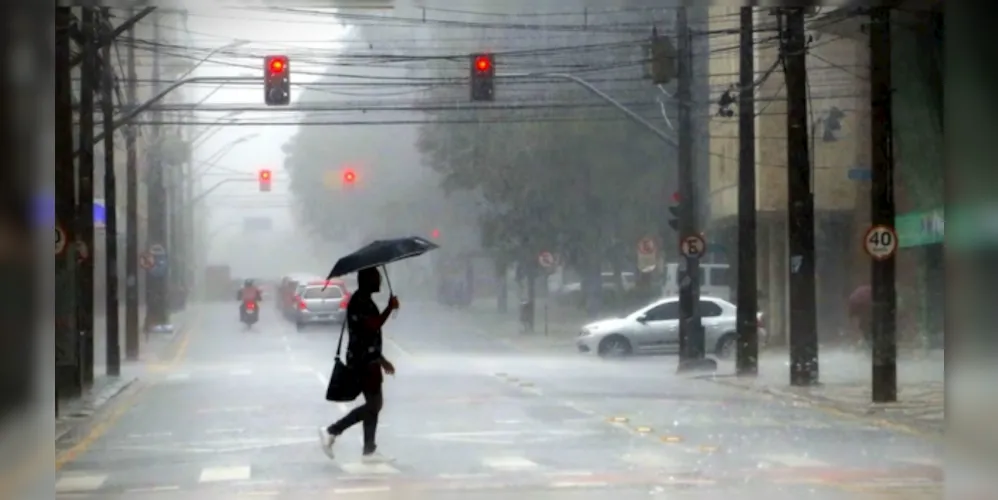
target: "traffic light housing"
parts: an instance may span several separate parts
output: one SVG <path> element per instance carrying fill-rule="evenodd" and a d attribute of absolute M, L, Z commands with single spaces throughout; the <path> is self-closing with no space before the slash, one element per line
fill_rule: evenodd
<path fill-rule="evenodd" d="M 682 198 L 679 192 L 675 192 L 672 196 L 673 205 L 668 208 L 671 216 L 668 222 L 670 227 L 675 231 L 679 232 L 679 222 L 682 212 L 681 204 Z"/>
<path fill-rule="evenodd" d="M 284 106 L 290 104 L 290 70 L 288 56 L 275 55 L 273 56 L 266 56 L 264 59 L 264 80 L 265 102 L 267 106 Z"/>
<path fill-rule="evenodd" d="M 472 101 L 494 101 L 495 96 L 494 89 L 495 63 L 493 54 L 477 53 L 470 56 L 470 95 Z"/>
<path fill-rule="evenodd" d="M 261 192 L 267 192 L 271 191 L 272 171 L 267 169 L 262 169 L 264 170 L 260 170 L 258 177 L 259 181 L 259 188 Z"/>

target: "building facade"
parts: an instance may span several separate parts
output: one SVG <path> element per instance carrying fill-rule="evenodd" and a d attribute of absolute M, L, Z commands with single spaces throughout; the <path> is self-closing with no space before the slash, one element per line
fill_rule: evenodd
<path fill-rule="evenodd" d="M 848 297 L 855 288 L 869 283 L 870 261 L 863 251 L 863 236 L 870 223 L 870 110 L 868 37 L 862 27 L 869 17 L 851 13 L 840 20 L 828 17 L 842 14 L 818 12 L 807 20 L 809 43 L 807 62 L 814 208 L 819 339 L 826 343 L 854 339 L 854 329 L 848 322 Z M 933 26 L 939 20 L 930 13 L 897 10 L 894 15 L 892 65 L 896 92 L 894 104 L 897 222 L 901 247 L 898 258 L 899 269 L 916 269 L 916 272 L 898 272 L 899 334 L 903 343 L 938 343 L 942 330 L 941 308 L 933 308 L 942 290 L 942 182 L 941 39 Z M 767 11 L 756 14 L 756 150 L 759 276 L 763 308 L 776 339 L 786 340 L 788 258 L 787 253 L 787 124 L 784 74 L 776 59 L 775 20 Z M 714 115 L 711 126 L 711 211 L 710 230 L 712 237 L 736 244 L 738 137 L 737 116 L 729 118 Z M 711 72 L 718 95 L 737 81 L 739 51 L 722 49 L 738 46 L 738 34 L 713 37 Z M 713 8 L 714 29 L 738 27 L 737 8 Z"/>

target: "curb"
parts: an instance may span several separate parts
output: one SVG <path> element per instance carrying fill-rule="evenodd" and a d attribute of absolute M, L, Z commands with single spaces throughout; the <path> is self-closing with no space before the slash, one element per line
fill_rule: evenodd
<path fill-rule="evenodd" d="M 139 376 L 131 376 L 116 383 L 110 383 L 98 392 L 91 402 L 82 405 L 77 410 L 67 409 L 72 414 L 56 419 L 55 442 L 59 442 L 67 436 L 77 431 L 88 424 L 112 403 L 123 393 L 139 381 Z M 59 429 L 60 421 L 65 422 L 65 428 Z M 87 394 L 84 398 L 91 395 Z"/>
<path fill-rule="evenodd" d="M 870 423 L 878 427 L 926 438 L 943 438 L 944 430 L 936 429 L 919 422 L 914 422 L 909 419 L 898 419 L 876 418 L 877 408 L 868 408 L 861 411 L 830 398 L 816 395 L 804 395 L 786 390 L 763 386 L 746 386 L 726 379 L 737 379 L 736 375 L 726 375 L 716 376 L 710 375 L 693 377 L 699 379 L 704 380 L 745 391 L 759 393 L 782 399 L 786 399 L 806 403 L 812 407 L 837 416 L 842 416 Z"/>

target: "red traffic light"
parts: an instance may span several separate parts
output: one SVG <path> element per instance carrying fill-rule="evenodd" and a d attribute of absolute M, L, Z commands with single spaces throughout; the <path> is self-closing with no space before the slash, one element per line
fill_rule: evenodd
<path fill-rule="evenodd" d="M 259 173 L 259 177 L 260 181 L 270 181 L 272 175 L 270 170 L 261 170 Z"/>
<path fill-rule="evenodd" d="M 431 232 L 431 238 L 436 239 L 438 239 L 439 238 L 441 233 L 439 229 L 433 229 Z"/>
<path fill-rule="evenodd" d="M 676 203 L 680 203 L 682 199 L 681 194 L 677 191 L 673 193 L 672 197 L 672 201 Z"/>
<path fill-rule="evenodd" d="M 276 74 L 281 73 L 286 69 L 287 65 L 286 59 L 282 57 L 275 57 L 270 60 L 269 65 L 269 69 L 272 73 Z"/>
<path fill-rule="evenodd" d="M 348 184 L 353 184 L 356 180 L 356 173 L 352 169 L 348 169 L 343 172 L 343 181 Z"/>
<path fill-rule="evenodd" d="M 475 69 L 480 72 L 485 72 L 489 71 L 492 67 L 492 62 L 490 57 L 483 55 L 481 55 L 476 57 L 474 64 Z"/>

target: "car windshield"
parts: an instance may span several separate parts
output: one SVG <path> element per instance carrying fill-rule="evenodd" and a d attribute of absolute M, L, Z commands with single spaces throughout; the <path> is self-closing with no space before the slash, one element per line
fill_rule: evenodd
<path fill-rule="evenodd" d="M 343 297 L 343 293 L 340 287 L 335 285 L 332 285 L 324 289 L 320 286 L 314 286 L 306 288 L 302 297 L 306 300 L 313 299 L 339 299 Z"/>

